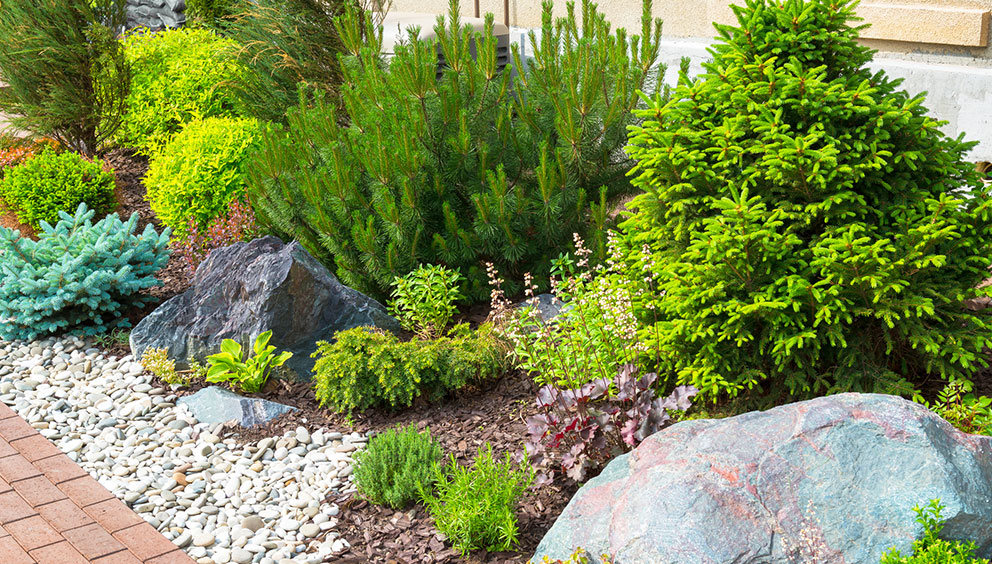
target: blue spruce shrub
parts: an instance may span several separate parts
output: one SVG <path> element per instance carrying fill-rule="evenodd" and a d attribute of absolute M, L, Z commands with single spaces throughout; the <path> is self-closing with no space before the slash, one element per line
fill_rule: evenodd
<path fill-rule="evenodd" d="M 138 215 L 134 213 L 125 224 L 114 213 L 93 224 L 94 212 L 81 203 L 73 216 L 60 211 L 60 219 L 55 226 L 42 222 L 38 241 L 33 241 L 12 230 L 0 226 L 0 338 L 31 340 L 39 336 L 64 331 L 86 335 L 103 333 L 114 327 L 127 326 L 127 320 L 119 317 L 130 307 L 144 305 L 154 298 L 139 294 L 139 290 L 161 284 L 153 275 L 166 264 L 169 254 L 168 246 L 169 232 L 167 228 L 159 235 L 150 225 L 139 235 L 135 234 Z"/>

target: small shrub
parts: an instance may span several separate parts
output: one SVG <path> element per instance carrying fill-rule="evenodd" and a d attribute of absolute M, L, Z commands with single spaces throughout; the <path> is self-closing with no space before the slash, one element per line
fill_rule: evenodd
<path fill-rule="evenodd" d="M 144 32 L 131 34 L 125 41 L 127 59 L 133 67 L 133 82 L 128 101 L 128 110 L 122 127 L 117 137 L 119 143 L 136 148 L 145 155 L 151 156 L 167 143 L 171 137 L 189 123 L 211 117 L 238 117 L 241 113 L 237 99 L 226 84 L 244 70 L 235 59 L 236 44 L 205 29 L 170 29 L 154 33 Z"/>
<path fill-rule="evenodd" d="M 404 329 L 415 332 L 423 338 L 432 338 L 442 336 L 451 317 L 457 310 L 455 302 L 463 298 L 458 288 L 458 283 L 464 278 L 456 271 L 452 271 L 442 266 L 431 265 L 423 266 L 403 277 L 397 277 L 393 283 L 392 301 L 389 309 L 401 323 Z"/>
<path fill-rule="evenodd" d="M 370 439 L 367 448 L 355 455 L 354 481 L 359 492 L 374 503 L 398 509 L 404 509 L 418 499 L 420 489 L 432 487 L 436 479 L 436 464 L 441 460 L 442 450 L 439 444 L 432 439 L 429 430 L 422 433 L 412 424 L 405 428 L 391 429 Z"/>
<path fill-rule="evenodd" d="M 528 468 L 514 464 L 508 452 L 502 461 L 496 461 L 493 456 L 492 446 L 487 442 L 478 452 L 472 468 L 461 467 L 452 455 L 450 462 L 444 468 L 439 470 L 435 493 L 423 490 L 422 499 L 438 530 L 446 536 L 463 555 L 473 550 L 508 551 L 516 545 L 518 532 L 516 512 L 519 499 L 532 482 L 532 475 Z"/>
<path fill-rule="evenodd" d="M 197 268 L 212 250 L 225 247 L 240 241 L 250 241 L 259 235 L 254 214 L 249 204 L 242 200 L 234 200 L 225 214 L 212 220 L 206 230 L 201 229 L 193 217 L 188 220 L 186 232 L 178 236 L 174 236 L 170 242 L 173 252 L 177 253 L 184 263 L 190 276 L 194 275 Z"/>
<path fill-rule="evenodd" d="M 335 343 L 318 342 L 314 372 L 316 396 L 321 405 L 340 412 L 365 409 L 375 406 L 395 408 L 410 406 L 416 398 L 425 395 L 432 401 L 439 399 L 450 391 L 459 389 L 471 382 L 479 382 L 497 375 L 503 366 L 504 355 L 490 327 L 485 325 L 477 331 L 470 331 L 466 324 L 454 328 L 449 336 L 433 340 L 413 340 L 403 343 L 393 334 L 363 327 L 337 332 Z"/>
<path fill-rule="evenodd" d="M 268 344 L 273 332 L 269 330 L 260 334 L 255 340 L 251 351 L 243 351 L 242 345 L 232 339 L 223 339 L 221 346 L 221 352 L 208 356 L 206 360 L 210 366 L 206 373 L 206 381 L 212 383 L 231 382 L 242 391 L 255 394 L 260 391 L 268 379 L 271 370 L 282 365 L 294 355 L 290 352 L 275 353 L 276 347 Z"/>
<path fill-rule="evenodd" d="M 958 429 L 964 432 L 973 434 L 992 435 L 992 398 L 981 396 L 976 397 L 972 392 L 973 384 L 967 380 L 955 380 L 950 382 L 941 390 L 935 402 L 931 404 L 919 397 L 914 399 L 923 404 Z"/>
<path fill-rule="evenodd" d="M 559 559 L 553 561 L 545 555 L 540 562 L 536 563 L 532 560 L 528 560 L 528 564 L 590 564 L 590 560 L 587 552 L 579 546 L 565 562 Z M 602 554 L 599 558 L 599 564 L 614 564 L 614 562 L 608 554 Z"/>
<path fill-rule="evenodd" d="M 537 468 L 549 468 L 552 462 L 557 462 L 568 477 L 577 482 L 585 481 L 589 474 L 598 470 L 618 454 L 634 448 L 644 439 L 676 421 L 669 412 L 688 410 L 697 391 L 693 387 L 679 386 L 666 398 L 657 397 L 654 387 L 658 376 L 653 373 L 639 375 L 634 365 L 621 366 L 616 378 L 596 380 L 577 389 L 560 389 L 553 385 L 544 386 L 537 393 L 537 405 L 543 412 L 527 418 L 528 439 L 527 450 L 531 463 Z M 554 470 L 538 475 L 539 484 L 550 483 Z"/>
<path fill-rule="evenodd" d="M 925 507 L 914 507 L 917 517 L 917 521 L 923 528 L 923 537 L 913 542 L 913 554 L 909 556 L 903 556 L 895 547 L 881 557 L 881 564 L 988 564 L 989 560 L 978 558 L 974 555 L 978 547 L 973 541 L 951 541 L 938 538 L 944 524 L 941 518 L 942 505 L 935 498 Z"/>
<path fill-rule="evenodd" d="M 638 161 L 633 182 L 644 191 L 631 202 L 623 243 L 631 278 L 652 277 L 658 281 L 654 298 L 641 304 L 642 338 L 663 376 L 696 387 L 709 398 L 770 393 L 797 397 L 845 391 L 910 392 L 926 378 L 964 379 L 988 363 L 982 350 L 992 346 L 992 310 L 972 312 L 965 302 L 991 294 L 992 288 L 977 288 L 992 266 L 992 196 L 965 155 L 975 144 L 948 137 L 923 105 L 923 97 L 899 89 L 900 82 L 867 67 L 873 52 L 859 43 L 853 0 L 747 0 L 745 7 L 734 7 L 739 26 L 723 26 L 704 73 L 691 80 L 683 78 L 669 100 L 656 99 L 639 115 L 647 121 L 632 128 L 628 151 Z"/>
<path fill-rule="evenodd" d="M 58 149 L 58 144 L 52 140 L 48 139 L 37 140 L 12 138 L 6 135 L 0 134 L 0 180 L 6 173 L 6 171 L 22 163 L 28 159 L 41 154 L 46 148 L 53 149 Z"/>
<path fill-rule="evenodd" d="M 138 219 L 136 213 L 124 224 L 115 213 L 93 224 L 94 212 L 81 203 L 73 216 L 60 212 L 60 221 L 53 227 L 44 224 L 37 242 L 21 237 L 12 230 L 0 226 L 0 338 L 29 340 L 63 331 L 86 335 L 102 334 L 115 327 L 125 327 L 130 324 L 121 315 L 130 308 L 147 304 L 154 299 L 139 291 L 160 284 L 153 276 L 168 260 L 168 228 L 160 236 L 149 224 L 141 235 L 134 235 Z"/>
<path fill-rule="evenodd" d="M 152 209 L 165 225 L 170 226 L 179 238 L 185 236 L 192 222 L 200 230 L 204 230 L 212 221 L 228 212 L 233 202 L 244 197 L 245 190 L 244 165 L 250 153 L 258 143 L 260 128 L 256 121 L 248 119 L 211 118 L 188 125 L 151 159 L 145 182 L 147 189 L 147 198 Z"/>
<path fill-rule="evenodd" d="M 225 26 L 223 25 L 225 18 L 231 17 L 234 13 L 234 0 L 187 0 L 185 14 L 190 22 L 197 26 L 201 26 L 211 29 L 217 29 Z"/>
<path fill-rule="evenodd" d="M 96 159 L 90 161 L 73 152 L 58 153 L 53 150 L 46 150 L 8 170 L 0 184 L 0 197 L 15 210 L 19 220 L 35 228 L 40 227 L 42 221 L 52 224 L 58 221 L 61 212 L 74 212 L 79 205 L 84 203 L 101 217 L 116 208 L 114 174 L 103 170 L 102 161 Z"/>

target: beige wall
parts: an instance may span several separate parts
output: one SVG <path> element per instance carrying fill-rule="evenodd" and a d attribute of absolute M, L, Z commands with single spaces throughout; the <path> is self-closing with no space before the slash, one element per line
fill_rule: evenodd
<path fill-rule="evenodd" d="M 872 27 L 862 33 L 868 45 L 887 53 L 903 53 L 924 56 L 964 56 L 982 63 L 992 60 L 992 49 L 989 45 L 989 26 L 992 0 L 863 0 L 858 12 Z M 710 38 L 715 34 L 710 22 L 735 23 L 729 0 L 655 0 L 653 6 L 654 15 L 664 20 L 663 34 L 668 38 Z M 636 0 L 598 0 L 599 7 L 613 24 L 633 32 L 640 29 L 640 2 Z M 511 26 L 531 28 L 540 26 L 541 0 L 509 0 L 509 18 Z M 447 11 L 448 0 L 393 0 L 393 10 L 442 13 Z M 493 12 L 499 22 L 503 17 L 503 0 L 480 0 L 481 12 Z M 474 6 L 472 0 L 461 0 L 462 15 L 473 16 Z M 565 0 L 556 0 L 554 9 L 560 14 L 564 12 Z"/>

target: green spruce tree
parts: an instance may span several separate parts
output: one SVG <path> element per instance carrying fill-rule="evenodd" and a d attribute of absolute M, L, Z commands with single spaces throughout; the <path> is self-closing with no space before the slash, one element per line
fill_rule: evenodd
<path fill-rule="evenodd" d="M 965 301 L 990 292 L 976 289 L 992 265 L 992 210 L 989 193 L 964 155 L 974 144 L 947 137 L 923 105 L 923 97 L 899 90 L 899 82 L 865 68 L 873 53 L 858 43 L 853 2 L 846 0 L 747 0 L 746 8 L 736 7 L 738 27 L 719 26 L 720 35 L 703 74 L 692 81 L 684 75 L 670 100 L 657 99 L 640 115 L 647 121 L 632 131 L 630 153 L 638 162 L 635 182 L 644 192 L 631 203 L 632 215 L 624 225 L 627 256 L 635 279 L 652 278 L 655 295 L 644 302 L 644 334 L 662 370 L 675 382 L 695 385 L 713 398 L 762 386 L 775 397 L 847 390 L 908 391 L 931 375 L 962 379 L 987 363 L 982 350 L 992 345 L 991 311 L 971 312 Z"/>
<path fill-rule="evenodd" d="M 120 126 L 130 85 L 130 71 L 117 35 L 125 24 L 125 0 L 41 0 L 4 2 L 0 9 L 0 78 L 6 85 L 0 89 L 0 110 L 9 115 L 11 124 L 18 129 L 53 138 L 64 146 L 86 155 L 94 155 Z"/>

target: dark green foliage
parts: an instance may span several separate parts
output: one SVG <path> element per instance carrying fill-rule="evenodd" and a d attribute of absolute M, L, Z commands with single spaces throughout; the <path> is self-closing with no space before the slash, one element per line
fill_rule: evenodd
<path fill-rule="evenodd" d="M 435 526 L 463 555 L 473 550 L 500 551 L 510 550 L 516 545 L 518 532 L 516 512 L 519 499 L 532 482 L 533 474 L 525 465 L 516 465 L 508 452 L 501 462 L 493 458 L 492 446 L 488 442 L 478 450 L 473 466 L 469 468 L 460 466 L 452 455 L 450 462 L 439 472 L 435 493 L 423 491 L 422 500 L 435 522 Z"/>
<path fill-rule="evenodd" d="M 285 122 L 287 110 L 299 102 L 301 91 L 305 99 L 315 93 L 338 93 L 341 77 L 338 55 L 343 49 L 333 22 L 340 14 L 345 1 L 340 0 L 241 0 L 233 9 L 238 13 L 226 26 L 226 33 L 240 43 L 239 59 L 250 70 L 238 78 L 234 85 L 235 91 L 251 115 L 263 121 Z"/>
<path fill-rule="evenodd" d="M 630 154 L 638 160 L 636 184 L 645 191 L 630 204 L 634 215 L 623 225 L 632 280 L 653 279 L 660 291 L 640 305 L 648 326 L 641 334 L 660 365 L 659 371 L 712 397 L 724 392 L 732 396 L 767 381 L 794 395 L 849 390 L 907 391 L 929 374 L 960 379 L 985 364 L 981 351 L 992 344 L 991 310 L 972 312 L 961 302 L 990 292 L 976 289 L 992 263 L 992 209 L 988 191 L 963 155 L 973 144 L 947 138 L 922 105 L 922 98 L 897 89 L 899 82 L 864 68 L 872 53 L 857 43 L 857 28 L 850 27 L 854 3 L 829 0 L 748 0 L 746 8 L 735 8 L 741 27 L 723 27 L 705 74 L 692 81 L 684 76 L 669 102 L 658 98 L 640 115 L 648 121 L 632 131 Z"/>
<path fill-rule="evenodd" d="M 950 382 L 941 390 L 933 403 L 929 403 L 918 397 L 913 400 L 924 404 L 935 413 L 946 420 L 959 430 L 971 434 L 992 435 L 992 398 L 982 395 L 976 396 L 973 392 L 973 384 L 966 380 L 955 380 Z"/>
<path fill-rule="evenodd" d="M 245 71 L 236 58 L 237 44 L 206 29 L 171 29 L 154 33 L 140 32 L 130 35 L 125 42 L 127 59 L 133 66 L 134 77 L 132 90 L 128 99 L 128 111 L 117 141 L 151 156 L 188 123 L 212 117 L 236 117 L 244 113 L 229 84 Z"/>
<path fill-rule="evenodd" d="M 129 324 L 123 313 L 134 307 L 143 305 L 155 299 L 138 292 L 160 284 L 153 276 L 168 260 L 168 228 L 160 235 L 149 225 L 141 235 L 134 234 L 138 219 L 137 212 L 124 224 L 115 213 L 93 224 L 94 212 L 81 203 L 73 216 L 61 211 L 59 222 L 53 227 L 45 224 L 36 241 L 20 236 L 18 232 L 0 227 L 0 339 L 32 340 L 40 336 L 66 331 L 86 335 L 98 335 Z"/>
<path fill-rule="evenodd" d="M 425 395 L 433 401 L 472 382 L 480 382 L 497 375 L 503 366 L 505 355 L 498 345 L 490 327 L 484 326 L 477 331 L 470 331 L 465 324 L 452 329 L 451 336 L 432 340 L 414 340 L 402 342 L 392 334 L 364 328 L 357 328 L 339 332 L 334 343 L 319 342 L 314 370 L 316 396 L 321 405 L 341 412 L 378 406 L 395 408 L 409 406 L 418 397 Z"/>
<path fill-rule="evenodd" d="M 260 222 L 285 239 L 297 239 L 315 256 L 335 267 L 343 283 L 378 297 L 388 295 L 390 282 L 424 264 L 442 264 L 461 271 L 468 279 L 467 292 L 473 300 L 489 297 L 483 262 L 495 263 L 513 294 L 525 272 L 534 272 L 545 287 L 550 260 L 568 247 L 574 232 L 591 232 L 595 249 L 602 251 L 608 202 L 632 189 L 626 175 L 632 163 L 622 152 L 628 126 L 639 121 L 629 113 L 639 102 L 635 91 L 656 81 L 658 71 L 650 69 L 657 58 L 661 22 L 651 20 L 646 2 L 640 37 L 613 30 L 591 2 L 584 1 L 581 27 L 570 3 L 567 17 L 553 22 L 550 3 L 546 3 L 540 41 L 531 36 L 534 59 L 519 75 L 497 72 L 496 42 L 488 31 L 479 39 L 457 21 L 458 3 L 453 1 L 447 23 L 440 19 L 435 29 L 447 66 L 438 80 L 436 45 L 412 38 L 388 63 L 379 60 L 380 41 L 369 22 L 350 9 L 338 28 L 349 54 L 341 60 L 345 79 L 342 109 L 322 103 L 290 113 L 287 129 L 269 136 L 251 174 L 250 195 Z M 472 42 L 477 41 L 478 60 L 471 58 Z"/>
<path fill-rule="evenodd" d="M 436 465 L 442 458 L 442 448 L 431 436 L 429 430 L 418 432 L 416 426 L 412 424 L 405 428 L 392 429 L 371 438 L 367 448 L 355 454 L 354 480 L 358 491 L 365 497 L 374 503 L 402 510 L 417 501 L 420 489 L 432 487 L 436 479 Z"/>
<path fill-rule="evenodd" d="M 245 195 L 245 178 L 244 171 L 248 157 L 257 146 L 262 128 L 252 119 L 211 118 L 189 124 L 151 159 L 145 183 L 151 208 L 166 226 L 170 226 L 178 236 L 186 235 L 192 225 L 203 231 L 212 221 L 228 212 L 232 203 Z"/>
<path fill-rule="evenodd" d="M 28 1 L 5 1 L 0 10 L 0 78 L 6 85 L 0 89 L 0 110 L 10 115 L 10 122 L 17 128 L 53 138 L 66 148 L 91 156 L 112 136 L 121 124 L 131 80 L 130 69 L 116 35 L 125 23 L 125 0 L 60 0 Z"/>
<path fill-rule="evenodd" d="M 893 548 L 881 557 L 881 564 L 988 564 L 989 560 L 978 558 L 974 555 L 979 547 L 972 541 L 945 540 L 938 537 L 944 526 L 941 516 L 941 512 L 944 506 L 940 504 L 940 500 L 934 499 L 925 507 L 914 507 L 917 517 L 917 521 L 923 528 L 923 537 L 913 542 L 913 554 L 909 556 L 902 556 L 899 551 Z"/>
<path fill-rule="evenodd" d="M 9 170 L 0 181 L 0 197 L 13 208 L 19 220 L 35 228 L 39 227 L 42 221 L 53 224 L 58 221 L 60 212 L 74 212 L 79 205 L 84 203 L 101 217 L 112 211 L 117 206 L 114 194 L 115 182 L 113 173 L 103 170 L 102 160 L 96 159 L 91 161 L 71 152 L 59 153 L 49 148 Z"/>
<path fill-rule="evenodd" d="M 225 19 L 233 15 L 234 11 L 234 0 L 187 0 L 185 14 L 190 22 L 195 26 L 201 26 L 213 29 L 220 29 L 225 28 Z"/>

